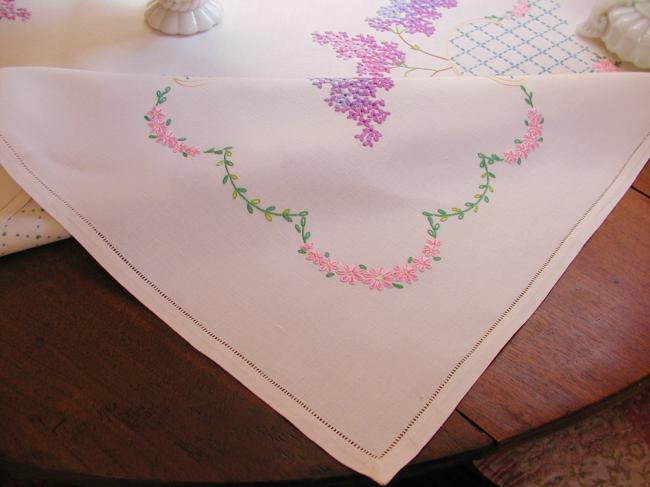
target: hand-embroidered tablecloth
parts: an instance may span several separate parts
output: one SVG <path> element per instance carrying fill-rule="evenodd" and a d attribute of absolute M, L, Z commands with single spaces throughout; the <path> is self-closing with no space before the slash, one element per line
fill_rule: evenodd
<path fill-rule="evenodd" d="M 629 186 L 650 154 L 650 112 L 641 103 L 650 96 L 650 75 L 639 73 L 558 74 L 618 70 L 621 66 L 573 36 L 567 18 L 586 15 L 585 9 L 548 0 L 461 5 L 452 0 L 342 2 L 226 2 L 227 22 L 207 34 L 188 39 L 165 38 L 142 27 L 138 2 L 63 2 L 59 8 L 26 1 L 6 2 L 0 12 L 0 39 L 15 39 L 15 52 L 2 51 L 0 65 L 39 64 L 123 72 L 119 74 L 47 68 L 0 69 L 0 162 L 9 174 L 0 185 L 4 245 L 12 235 L 46 241 L 72 234 L 116 279 L 201 352 L 212 358 L 340 461 L 385 484 L 430 439 L 492 359 L 531 314 Z M 70 12 L 88 20 L 57 43 L 39 44 Z"/>

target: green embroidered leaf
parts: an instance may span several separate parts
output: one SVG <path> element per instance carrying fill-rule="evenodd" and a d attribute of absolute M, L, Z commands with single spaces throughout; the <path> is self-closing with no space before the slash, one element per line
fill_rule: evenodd
<path fill-rule="evenodd" d="M 519 139 L 515 139 L 514 142 L 516 144 L 521 144 L 522 142 L 523 141 Z"/>
<path fill-rule="evenodd" d="M 302 230 L 300 226 L 296 224 L 294 227 L 298 233 L 302 233 Z"/>
<path fill-rule="evenodd" d="M 271 212 L 275 210 L 276 208 L 276 206 L 270 206 L 266 208 L 267 213 L 268 212 Z"/>
<path fill-rule="evenodd" d="M 247 211 L 251 214 L 255 213 L 253 208 L 250 204 L 247 204 Z"/>
<path fill-rule="evenodd" d="M 399 289 L 403 289 L 404 287 L 404 286 L 398 283 L 393 283 L 393 287 Z"/>
<path fill-rule="evenodd" d="M 171 119 L 167 119 L 165 123 L 167 125 L 165 126 L 170 126 L 172 122 L 172 120 Z"/>
<path fill-rule="evenodd" d="M 432 217 L 435 215 L 431 213 L 426 211 L 423 211 L 422 214 L 426 217 Z"/>
<path fill-rule="evenodd" d="M 368 269 L 366 265 L 362 264 L 359 264 L 358 267 L 363 270 L 367 270 Z"/>
<path fill-rule="evenodd" d="M 188 157 L 188 154 L 186 152 L 182 152 L 182 156 L 186 158 Z"/>
<path fill-rule="evenodd" d="M 494 173 L 490 172 L 488 172 L 488 174 L 491 178 L 495 179 L 496 177 L 496 175 Z"/>
<path fill-rule="evenodd" d="M 427 232 L 431 237 L 435 238 L 435 234 L 433 230 L 429 229 L 428 228 Z"/>
<path fill-rule="evenodd" d="M 325 252 L 324 255 L 327 259 L 328 258 L 330 257 L 330 253 L 329 252 Z"/>
<path fill-rule="evenodd" d="M 303 216 L 300 221 L 300 225 L 303 227 L 307 226 L 306 225 L 306 217 Z"/>
<path fill-rule="evenodd" d="M 442 217 L 440 219 L 441 222 L 446 222 L 448 219 L 448 217 L 446 216 Z"/>
<path fill-rule="evenodd" d="M 459 208 L 454 207 L 454 208 L 451 209 L 453 213 L 459 213 L 463 211 Z"/>
<path fill-rule="evenodd" d="M 238 187 L 240 188 L 236 188 L 236 191 L 241 194 L 245 194 L 247 192 L 247 188 L 243 187 Z"/>
<path fill-rule="evenodd" d="M 492 192 L 490 193 L 494 192 L 494 188 L 490 185 L 488 187 L 489 192 Z"/>
<path fill-rule="evenodd" d="M 251 205 L 257 205 L 262 201 L 259 199 L 254 199 L 250 201 Z"/>
<path fill-rule="evenodd" d="M 238 180 L 239 178 L 236 174 L 232 173 L 231 172 L 230 176 L 233 181 Z"/>
<path fill-rule="evenodd" d="M 308 211 L 302 211 L 298 213 L 299 216 L 304 217 L 308 216 Z"/>
<path fill-rule="evenodd" d="M 226 165 L 229 166 L 234 166 L 234 163 L 233 162 L 229 160 L 225 160 Z"/>
<path fill-rule="evenodd" d="M 273 219 L 271 214 L 266 212 L 264 214 L 265 219 L 269 222 L 272 222 Z"/>
<path fill-rule="evenodd" d="M 471 208 L 475 205 L 473 203 L 467 202 L 466 201 L 465 205 L 467 208 Z"/>
<path fill-rule="evenodd" d="M 485 189 L 486 187 L 486 185 L 485 184 L 481 184 L 479 187 L 479 189 Z"/>
<path fill-rule="evenodd" d="M 413 262 L 413 257 L 409 257 L 407 261 L 409 264 Z"/>
<path fill-rule="evenodd" d="M 287 209 L 284 209 L 282 213 L 282 217 L 288 222 L 293 222 L 293 220 L 291 216 L 290 215 L 291 211 L 288 207 Z"/>
<path fill-rule="evenodd" d="M 475 199 L 479 199 L 483 196 L 480 194 L 475 194 L 474 197 Z"/>
<path fill-rule="evenodd" d="M 151 139 L 155 139 L 158 137 L 155 135 L 149 135 L 148 137 Z"/>
<path fill-rule="evenodd" d="M 298 250 L 298 253 L 303 254 L 303 255 L 306 254 L 306 251 L 302 249 Z"/>
<path fill-rule="evenodd" d="M 440 224 L 436 224 L 434 227 L 434 231 L 436 231 L 440 229 Z"/>
<path fill-rule="evenodd" d="M 150 117 L 146 115 L 145 114 L 144 119 L 147 121 L 151 121 Z"/>
<path fill-rule="evenodd" d="M 478 213 L 479 209 L 479 207 L 477 204 L 473 209 L 474 213 Z"/>
<path fill-rule="evenodd" d="M 487 203 L 491 202 L 490 201 L 489 197 L 487 195 L 484 197 L 484 201 Z"/>
<path fill-rule="evenodd" d="M 438 209 L 437 211 L 439 215 L 445 215 L 447 214 L 445 210 L 441 209 Z"/>
<path fill-rule="evenodd" d="M 304 236 L 304 240 L 305 242 L 308 241 L 311 236 L 311 233 L 310 232 L 306 232 Z"/>
<path fill-rule="evenodd" d="M 484 179 L 488 176 L 487 175 L 486 173 L 482 173 L 481 176 L 482 179 Z"/>
<path fill-rule="evenodd" d="M 327 273 L 325 277 L 328 278 L 330 278 L 334 276 L 336 274 L 332 272 L 328 272 L 330 273 Z"/>
<path fill-rule="evenodd" d="M 184 137 L 176 139 L 181 142 L 183 142 L 187 140 L 187 138 Z"/>
<path fill-rule="evenodd" d="M 234 190 L 232 194 L 232 198 L 233 200 L 237 198 L 238 194 L 237 190 Z"/>
<path fill-rule="evenodd" d="M 433 260 L 438 262 L 442 260 L 442 258 L 438 256 L 437 256 L 433 258 Z"/>
<path fill-rule="evenodd" d="M 465 215 L 463 214 L 465 213 L 460 213 L 457 215 L 459 220 L 463 220 Z"/>
<path fill-rule="evenodd" d="M 492 160 L 495 161 L 503 161 L 503 158 L 496 154 L 492 154 L 491 157 Z"/>

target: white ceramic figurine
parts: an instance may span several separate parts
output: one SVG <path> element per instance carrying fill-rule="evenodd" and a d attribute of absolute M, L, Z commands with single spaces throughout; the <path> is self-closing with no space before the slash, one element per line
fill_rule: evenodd
<path fill-rule="evenodd" d="M 650 69 L 650 0 L 598 0 L 595 5 L 588 20 L 578 27 L 578 33 L 583 36 L 602 39 L 608 50 L 618 55 L 622 60 L 630 62 L 642 69 Z"/>
<path fill-rule="evenodd" d="M 223 9 L 221 3 L 217 0 L 150 0 L 146 8 L 145 17 L 151 27 L 166 34 L 175 35 L 192 35 L 210 29 L 221 21 L 223 17 Z"/>

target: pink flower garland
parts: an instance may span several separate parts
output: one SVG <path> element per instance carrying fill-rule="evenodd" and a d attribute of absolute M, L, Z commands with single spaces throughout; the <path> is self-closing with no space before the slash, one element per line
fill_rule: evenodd
<path fill-rule="evenodd" d="M 149 128 L 150 138 L 155 139 L 156 142 L 170 149 L 175 153 L 180 153 L 187 157 L 194 157 L 200 154 L 201 150 L 197 147 L 189 146 L 183 143 L 184 139 L 175 137 L 173 133 L 169 128 L 171 121 L 166 115 L 162 109 L 155 105 L 147 114 L 147 124 Z"/>
<path fill-rule="evenodd" d="M 432 261 L 440 261 L 440 241 L 436 239 L 428 239 L 419 257 L 411 258 L 406 265 L 395 265 L 391 271 L 382 267 L 368 268 L 363 265 L 354 265 L 342 264 L 332 259 L 328 253 L 319 252 L 312 243 L 305 243 L 300 248 L 300 252 L 304 254 L 307 261 L 317 266 L 320 272 L 325 272 L 327 277 L 337 277 L 339 282 L 353 286 L 356 283 L 360 283 L 372 290 L 382 291 L 384 289 L 403 288 L 405 284 L 409 285 L 418 280 L 418 274 L 431 269 Z"/>
<path fill-rule="evenodd" d="M 528 110 L 528 118 L 525 122 L 528 128 L 525 134 L 519 139 L 515 139 L 515 148 L 504 153 L 504 160 L 509 164 L 521 164 L 523 160 L 527 159 L 529 153 L 537 149 L 543 140 L 543 126 L 544 120 L 541 114 L 538 110 L 532 108 Z"/>

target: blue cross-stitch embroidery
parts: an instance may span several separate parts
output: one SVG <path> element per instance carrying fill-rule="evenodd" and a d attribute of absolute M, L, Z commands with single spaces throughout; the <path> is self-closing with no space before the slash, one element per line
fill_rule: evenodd
<path fill-rule="evenodd" d="M 531 75 L 550 73 L 576 73 L 593 72 L 592 66 L 595 53 L 588 47 L 575 40 L 574 36 L 569 30 L 567 21 L 559 17 L 556 12 L 561 6 L 554 0 L 531 0 L 529 12 L 521 18 L 509 15 L 496 22 L 479 21 L 465 25 L 457 30 L 450 42 L 456 51 L 452 53 L 451 59 L 460 69 L 463 74 L 508 76 Z"/>

